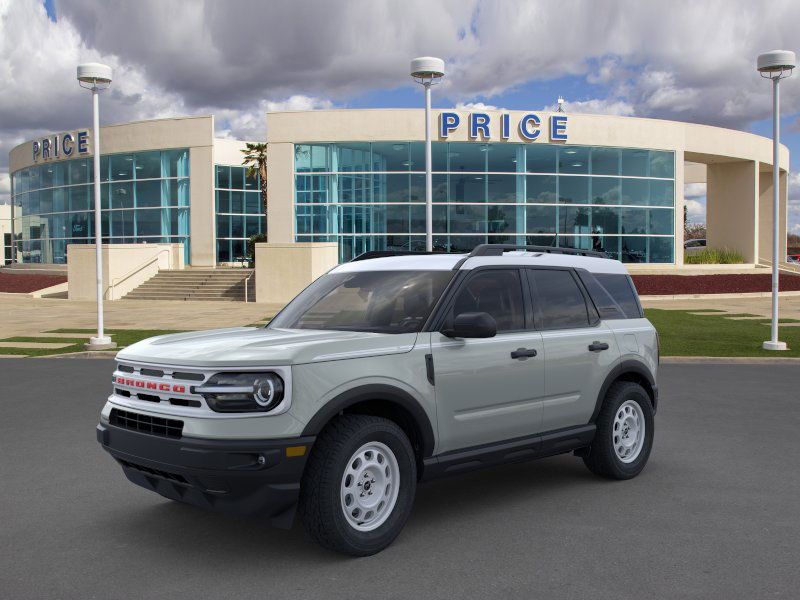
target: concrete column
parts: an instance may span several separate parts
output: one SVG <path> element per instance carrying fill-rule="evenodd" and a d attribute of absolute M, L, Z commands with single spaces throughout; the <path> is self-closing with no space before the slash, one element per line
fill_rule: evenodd
<path fill-rule="evenodd" d="M 268 239 L 270 243 L 291 243 L 295 241 L 294 236 L 295 225 L 294 220 L 294 143 L 270 143 L 268 153 L 267 181 L 268 199 Z"/>
<path fill-rule="evenodd" d="M 707 165 L 707 236 L 709 248 L 727 248 L 739 251 L 747 264 L 757 262 L 759 243 L 758 229 L 759 215 L 759 164 L 754 161 L 739 161 L 726 163 L 712 163 Z"/>
<path fill-rule="evenodd" d="M 215 178 L 213 152 L 213 146 L 190 147 L 190 196 L 191 200 L 190 217 L 190 231 L 191 237 L 190 262 L 193 267 L 214 267 L 216 263 L 215 189 Z"/>
<path fill-rule="evenodd" d="M 772 262 L 773 193 L 773 186 L 771 165 L 765 165 L 768 170 L 759 172 L 759 205 L 758 209 L 759 219 L 756 228 L 758 232 L 758 260 Z M 784 262 L 786 258 L 788 203 L 787 172 L 783 171 L 780 175 L 780 237 L 781 241 L 779 245 L 781 251 L 780 262 Z"/>

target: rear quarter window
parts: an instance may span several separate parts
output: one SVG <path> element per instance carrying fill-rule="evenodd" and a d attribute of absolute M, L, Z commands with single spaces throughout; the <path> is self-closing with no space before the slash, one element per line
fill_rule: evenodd
<path fill-rule="evenodd" d="M 626 318 L 642 318 L 643 314 L 634 285 L 629 275 L 623 274 L 593 273 L 593 276 L 602 286 L 623 312 Z"/>

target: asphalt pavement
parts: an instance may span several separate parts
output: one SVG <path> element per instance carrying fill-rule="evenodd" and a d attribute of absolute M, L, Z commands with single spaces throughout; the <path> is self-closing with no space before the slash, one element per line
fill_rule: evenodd
<path fill-rule="evenodd" d="M 376 556 L 354 560 L 320 549 L 306 537 L 299 523 L 290 531 L 277 530 L 262 522 L 226 517 L 166 500 L 128 483 L 121 470 L 94 440 L 97 416 L 110 387 L 110 360 L 50 359 L 9 359 L 0 361 L 0 598 L 122 598 L 256 598 L 285 599 L 584 598 L 699 598 L 800 598 L 800 365 L 662 365 L 661 400 L 653 452 L 646 470 L 635 480 L 614 483 L 593 477 L 578 459 L 568 455 L 421 484 L 408 526 L 392 546 Z"/>

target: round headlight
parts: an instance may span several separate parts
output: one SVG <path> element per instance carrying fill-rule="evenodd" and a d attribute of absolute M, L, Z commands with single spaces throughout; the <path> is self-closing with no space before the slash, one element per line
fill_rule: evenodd
<path fill-rule="evenodd" d="M 261 380 L 257 380 L 254 384 L 254 398 L 257 404 L 264 407 L 268 406 L 274 401 L 275 395 L 275 386 L 271 378 Z"/>

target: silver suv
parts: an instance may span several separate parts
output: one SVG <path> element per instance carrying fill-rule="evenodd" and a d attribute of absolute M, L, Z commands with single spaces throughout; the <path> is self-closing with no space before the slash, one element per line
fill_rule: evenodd
<path fill-rule="evenodd" d="M 410 513 L 418 481 L 497 464 L 572 452 L 595 474 L 615 479 L 633 478 L 643 470 L 652 447 L 657 399 L 658 338 L 654 327 L 645 319 L 633 284 L 622 264 L 593 252 L 524 246 L 481 245 L 468 255 L 362 256 L 321 276 L 285 307 L 266 328 L 243 327 L 154 337 L 120 351 L 111 395 L 103 409 L 96 436 L 131 481 L 170 499 L 241 515 L 267 517 L 277 526 L 290 527 L 297 508 L 310 535 L 325 547 L 352 555 L 370 555 L 387 547 L 400 532 Z"/>

